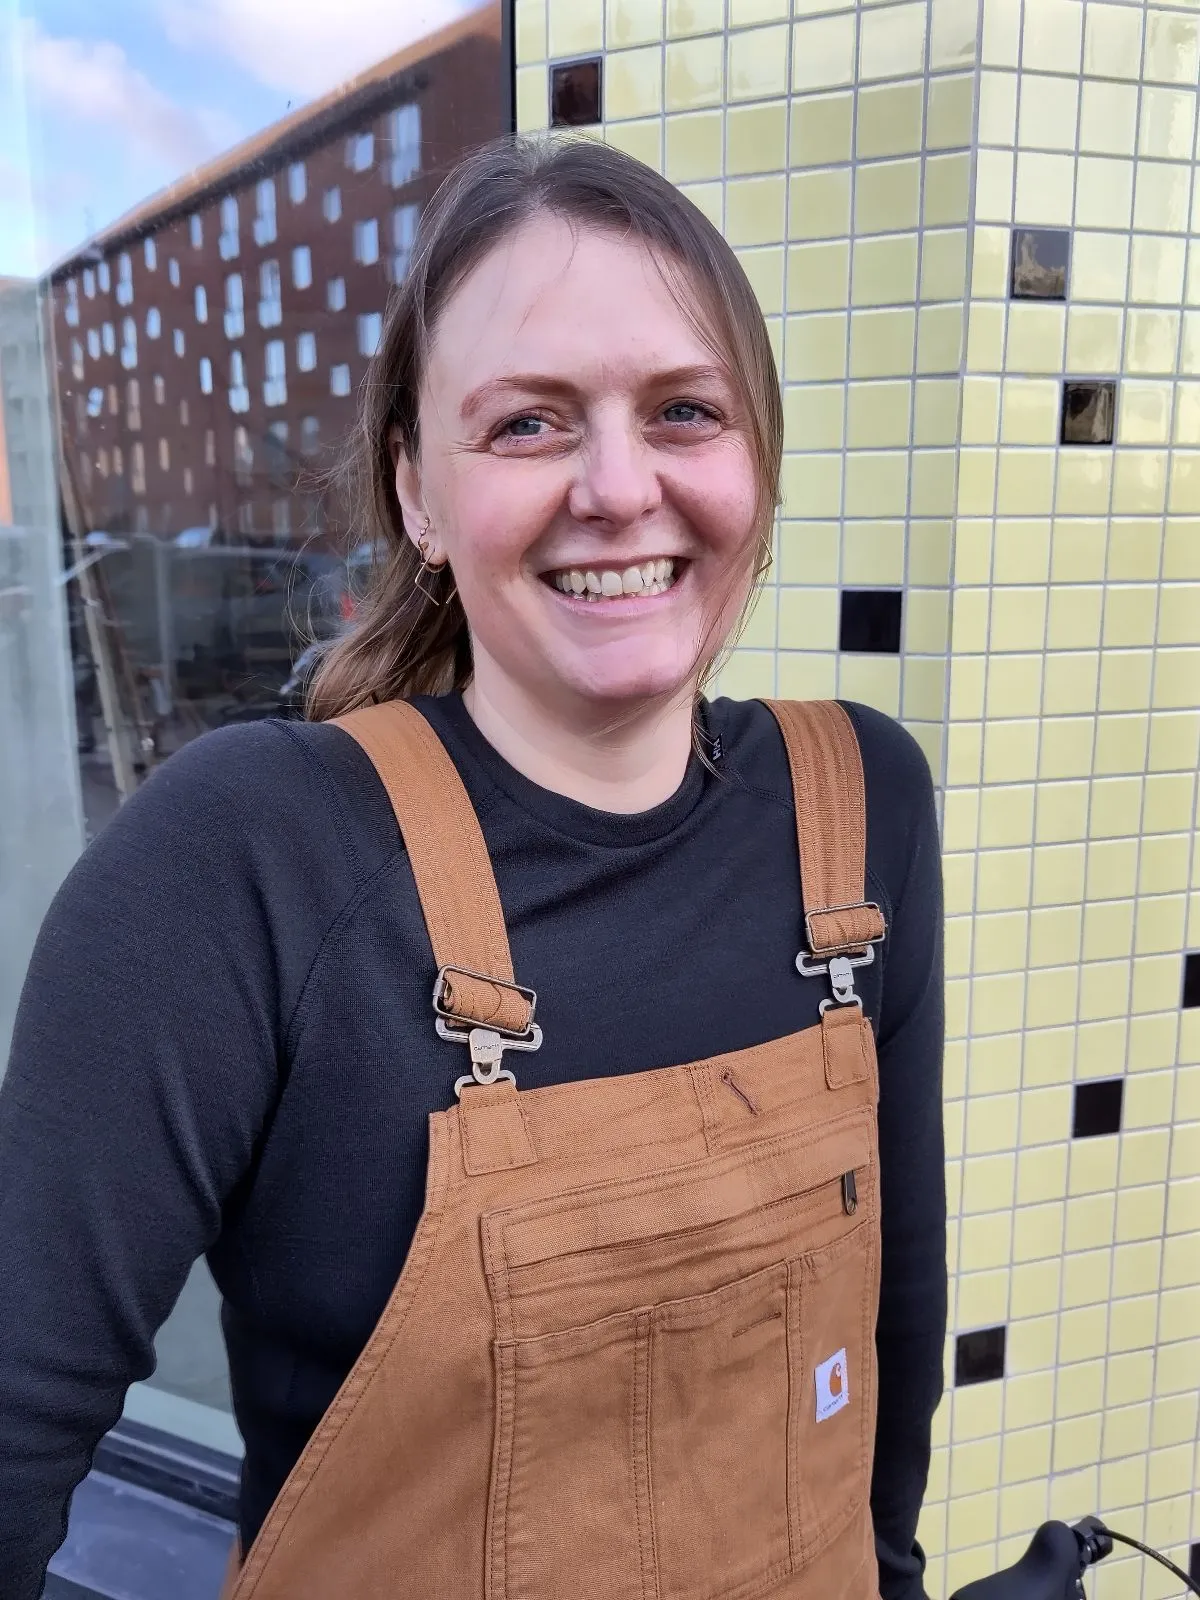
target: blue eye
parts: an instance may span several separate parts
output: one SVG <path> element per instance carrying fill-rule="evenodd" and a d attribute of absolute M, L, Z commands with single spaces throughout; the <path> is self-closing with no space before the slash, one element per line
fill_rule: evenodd
<path fill-rule="evenodd" d="M 689 423 L 701 420 L 710 420 L 710 414 L 699 406 L 689 402 L 678 402 L 670 405 L 664 409 L 663 415 L 668 421 L 675 422 Z"/>
<path fill-rule="evenodd" d="M 544 425 L 542 419 L 532 416 L 524 416 L 514 419 L 505 425 L 505 431 L 510 437 L 523 438 L 538 437 L 538 432 Z"/>

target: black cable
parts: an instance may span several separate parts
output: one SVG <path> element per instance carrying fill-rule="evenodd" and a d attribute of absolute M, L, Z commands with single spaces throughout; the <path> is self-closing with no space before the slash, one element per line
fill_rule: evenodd
<path fill-rule="evenodd" d="M 1170 1560 L 1157 1551 L 1135 1539 L 1117 1532 L 1104 1524 L 1099 1524 L 1110 1538 L 1133 1548 L 1159 1562 L 1184 1584 L 1191 1593 L 1200 1596 L 1200 1587 L 1185 1573 Z"/>

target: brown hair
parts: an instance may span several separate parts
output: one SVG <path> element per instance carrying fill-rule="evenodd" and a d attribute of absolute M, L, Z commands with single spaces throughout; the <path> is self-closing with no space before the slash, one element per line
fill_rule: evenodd
<path fill-rule="evenodd" d="M 760 485 L 753 581 L 770 566 L 770 532 L 778 496 L 783 427 L 778 377 L 764 319 L 741 264 L 716 227 L 667 180 L 638 160 L 588 137 L 499 139 L 469 154 L 443 181 L 422 217 L 408 272 L 389 304 L 381 346 L 364 382 L 353 444 L 341 473 L 353 539 L 372 543 L 377 555 L 353 624 L 323 655 L 309 685 L 307 715 L 323 721 L 365 704 L 464 687 L 473 670 L 467 621 L 447 567 L 427 571 L 405 528 L 394 485 L 393 440 L 415 461 L 419 450 L 419 397 L 436 322 L 457 285 L 495 246 L 537 213 L 549 212 L 577 226 L 616 230 L 652 249 L 663 270 L 704 301 L 700 330 L 732 373 L 748 415 Z"/>

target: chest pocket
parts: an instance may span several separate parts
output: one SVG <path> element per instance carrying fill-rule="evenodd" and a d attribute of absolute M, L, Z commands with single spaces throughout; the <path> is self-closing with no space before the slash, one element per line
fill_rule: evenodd
<path fill-rule="evenodd" d="M 751 1600 L 802 1569 L 862 1510 L 868 1490 L 875 1407 L 874 1323 L 877 1300 L 877 1183 L 870 1117 L 858 1113 L 820 1131 L 797 1131 L 683 1168 L 560 1196 L 484 1217 L 483 1238 L 495 1317 L 496 1414 L 487 1539 L 489 1600 L 561 1600 L 575 1588 L 598 1600 Z"/>

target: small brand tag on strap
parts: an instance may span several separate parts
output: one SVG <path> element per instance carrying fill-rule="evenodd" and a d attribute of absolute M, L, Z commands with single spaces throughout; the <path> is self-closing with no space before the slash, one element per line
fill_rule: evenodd
<path fill-rule="evenodd" d="M 469 1085 L 463 1089 L 458 1107 L 462 1136 L 465 1170 L 472 1175 L 510 1170 L 533 1164 L 537 1159 L 514 1083 L 503 1081 L 488 1085 Z"/>

